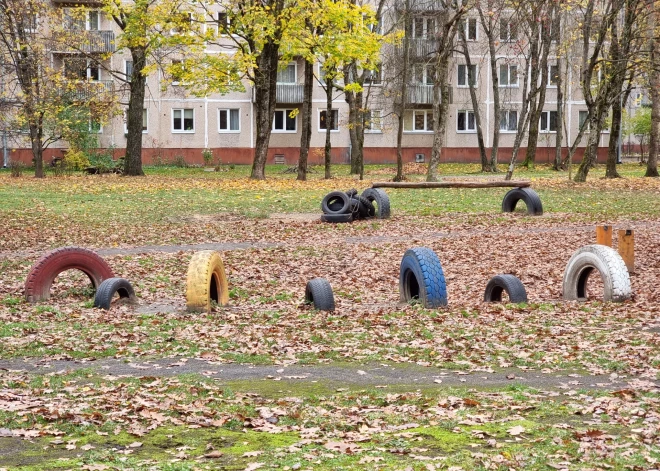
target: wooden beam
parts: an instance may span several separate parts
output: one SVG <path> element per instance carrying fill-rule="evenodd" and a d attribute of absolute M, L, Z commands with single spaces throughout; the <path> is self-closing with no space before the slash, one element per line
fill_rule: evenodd
<path fill-rule="evenodd" d="M 634 230 L 618 230 L 618 251 L 625 263 L 628 269 L 629 273 L 634 273 Z"/>
<path fill-rule="evenodd" d="M 499 180 L 497 181 L 486 181 L 482 182 L 470 181 L 461 182 L 457 181 L 435 182 L 376 182 L 372 183 L 372 188 L 458 188 L 483 188 L 506 187 L 523 188 L 532 186 L 530 181 L 512 181 Z"/>
<path fill-rule="evenodd" d="M 603 226 L 596 226 L 596 244 L 603 245 L 610 247 L 612 247 L 612 226 L 605 225 Z"/>

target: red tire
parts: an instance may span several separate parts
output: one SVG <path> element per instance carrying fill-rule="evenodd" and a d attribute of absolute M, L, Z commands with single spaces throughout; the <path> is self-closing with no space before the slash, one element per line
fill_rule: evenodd
<path fill-rule="evenodd" d="M 96 289 L 104 279 L 115 277 L 113 271 L 104 259 L 91 250 L 78 247 L 63 247 L 46 253 L 32 266 L 25 283 L 25 295 L 28 302 L 37 302 L 49 299 L 52 284 L 56 277 L 64 271 L 72 269 L 80 270 L 87 275 Z"/>

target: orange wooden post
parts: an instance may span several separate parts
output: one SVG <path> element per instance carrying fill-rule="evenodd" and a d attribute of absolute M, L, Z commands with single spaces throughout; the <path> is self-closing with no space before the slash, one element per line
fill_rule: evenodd
<path fill-rule="evenodd" d="M 618 230 L 618 252 L 624 261 L 630 274 L 634 272 L 634 230 Z"/>
<path fill-rule="evenodd" d="M 612 247 L 612 226 L 604 225 L 606 226 L 596 226 L 596 244 L 604 245 Z"/>

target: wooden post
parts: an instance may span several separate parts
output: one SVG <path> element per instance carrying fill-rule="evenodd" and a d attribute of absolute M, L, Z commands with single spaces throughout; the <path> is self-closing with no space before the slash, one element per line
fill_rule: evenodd
<path fill-rule="evenodd" d="M 634 230 L 618 230 L 618 251 L 620 255 L 625 262 L 628 269 L 629 273 L 634 273 Z"/>
<path fill-rule="evenodd" d="M 596 226 L 596 244 L 604 245 L 612 247 L 612 226 L 604 225 L 606 226 Z"/>

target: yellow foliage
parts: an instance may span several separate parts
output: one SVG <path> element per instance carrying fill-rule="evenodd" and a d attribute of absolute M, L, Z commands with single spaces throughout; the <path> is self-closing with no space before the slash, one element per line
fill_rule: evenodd
<path fill-rule="evenodd" d="M 89 166 L 90 163 L 86 155 L 80 150 L 75 149 L 71 149 L 66 155 L 64 159 L 64 164 L 67 169 L 72 170 L 81 170 Z"/>

